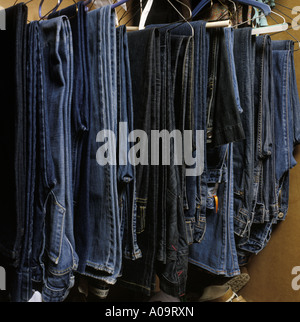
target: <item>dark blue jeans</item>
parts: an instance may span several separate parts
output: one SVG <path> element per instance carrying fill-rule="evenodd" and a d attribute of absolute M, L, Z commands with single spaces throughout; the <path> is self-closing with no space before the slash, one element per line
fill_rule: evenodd
<path fill-rule="evenodd" d="M 137 243 L 142 253 L 142 257 L 134 261 L 125 258 L 123 262 L 123 269 L 121 281 L 127 287 L 140 292 L 148 296 L 155 287 L 155 266 L 158 235 L 157 234 L 157 228 L 158 222 L 159 170 L 158 166 L 148 166 L 140 164 L 136 166 L 137 223 Z M 161 75 L 160 72 L 160 39 L 158 31 L 154 29 L 149 29 L 137 32 L 128 33 L 129 55 L 133 90 L 140 94 L 133 96 L 133 108 L 134 128 L 145 131 L 150 138 L 151 130 L 158 130 L 160 126 Z M 149 147 L 149 156 L 151 151 Z"/>
<path fill-rule="evenodd" d="M 133 144 L 129 143 L 125 146 L 118 140 L 117 149 L 117 153 L 119 161 L 118 166 L 118 189 L 120 210 L 121 222 L 121 233 L 123 256 L 134 261 L 142 256 L 141 251 L 137 243 L 137 207 L 136 198 L 137 194 L 136 187 L 136 170 L 134 165 L 130 164 L 127 159 Z M 130 69 L 129 51 L 127 31 L 125 26 L 120 26 L 117 30 L 117 55 L 118 67 L 117 71 L 118 97 L 118 124 L 124 124 L 124 131 L 120 127 L 119 132 L 119 138 L 127 138 L 134 129 L 133 108 L 132 85 Z"/>
<path fill-rule="evenodd" d="M 86 263 L 89 244 L 89 220 L 90 216 L 89 203 L 90 150 L 89 138 L 90 132 L 90 104 L 91 100 L 89 56 L 88 47 L 88 37 L 87 14 L 83 2 L 79 2 L 78 4 L 68 7 L 50 15 L 49 19 L 61 16 L 67 16 L 70 22 L 72 32 L 74 63 L 73 91 L 72 95 L 71 118 L 72 161 L 73 165 L 72 171 L 74 214 L 74 231 L 76 246 L 76 251 L 79 257 L 79 263 L 77 271 L 80 273 L 84 271 Z"/>
<path fill-rule="evenodd" d="M 25 212 L 26 203 L 27 169 L 31 166 L 28 160 L 24 160 L 28 143 L 26 138 L 27 122 L 25 111 L 26 105 L 26 57 L 27 53 L 26 48 L 26 37 L 27 7 L 23 4 L 19 4 L 5 10 L 6 22 L 6 30 L 1 32 L 0 37 L 3 48 L 1 51 L 0 56 L 4 63 L 1 78 L 1 95 L 3 102 L 3 118 L 5 121 L 1 129 L 0 135 L 1 143 L 1 149 L 6 158 L 3 158 L 3 167 L 1 173 L 1 180 L 7 184 L 1 196 L 1 200 L 4 207 L 0 217 L 0 263 L 2 264 L 1 256 L 3 259 L 3 266 L 12 266 L 17 267 L 20 261 L 22 242 L 24 236 Z"/>
<path fill-rule="evenodd" d="M 31 162 L 32 152 L 32 138 L 34 131 L 30 126 L 34 117 L 27 108 L 26 93 L 26 78 L 27 72 L 26 68 L 27 50 L 27 7 L 23 4 L 18 4 L 5 10 L 6 30 L 0 33 L 1 42 L 3 47 L 0 54 L 3 64 L 0 78 L 2 103 L 3 125 L 0 131 L 1 150 L 3 154 L 3 166 L 0 177 L 5 184 L 5 188 L 1 194 L 1 201 L 3 205 L 3 211 L 0 216 L 0 266 L 5 268 L 7 275 L 6 288 L 13 301 L 20 301 L 21 295 L 19 268 L 23 262 L 24 240 L 28 239 L 28 232 L 24 229 L 30 215 L 28 200 L 32 190 L 32 173 L 34 173 L 34 166 Z"/>
<path fill-rule="evenodd" d="M 105 139 L 108 130 L 117 138 L 117 124 L 118 120 L 117 105 L 117 56 L 115 14 L 109 5 L 88 13 L 87 17 L 90 34 L 89 43 L 89 50 L 91 77 L 91 90 L 93 94 L 90 109 L 91 116 L 90 137 L 90 180 L 89 185 L 90 191 L 90 223 L 88 232 L 89 246 L 84 274 L 92 279 L 99 280 L 111 285 L 115 283 L 121 272 L 122 258 L 121 224 L 118 199 L 117 169 L 115 152 L 117 147 L 112 140 Z M 112 164 L 108 163 L 100 165 L 97 160 L 99 149 L 107 148 L 113 160 Z"/>

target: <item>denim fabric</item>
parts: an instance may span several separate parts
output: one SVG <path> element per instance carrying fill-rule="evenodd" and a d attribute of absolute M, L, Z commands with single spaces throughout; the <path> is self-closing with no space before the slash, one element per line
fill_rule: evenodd
<path fill-rule="evenodd" d="M 190 263 L 194 264 L 217 274 L 222 274 L 227 276 L 231 276 L 239 274 L 238 262 L 234 237 L 234 233 L 233 218 L 234 214 L 233 201 L 233 161 L 232 144 L 221 144 L 223 143 L 240 140 L 244 138 L 244 133 L 240 117 L 237 99 L 237 89 L 234 85 L 232 74 L 234 70 L 232 37 L 225 37 L 224 31 L 216 29 L 210 32 L 210 51 L 208 77 L 207 109 L 204 110 L 207 114 L 207 140 L 205 170 L 201 177 L 201 183 L 200 187 L 206 194 L 202 200 L 206 202 L 203 207 L 206 223 L 206 230 L 200 243 L 191 245 L 189 259 Z M 217 215 L 216 212 L 216 199 L 219 205 Z M 226 87 L 227 95 L 221 93 L 225 91 Z M 222 107 L 223 111 L 218 110 Z"/>
<path fill-rule="evenodd" d="M 266 45 L 263 52 L 268 54 L 265 61 L 271 65 L 264 69 L 264 74 L 268 69 L 271 76 L 267 76 L 270 80 L 273 75 L 273 81 L 266 82 L 266 74 L 264 76 L 262 82 L 269 85 L 269 89 L 262 87 L 259 95 L 265 99 L 265 104 L 269 109 L 266 119 L 271 124 L 264 129 L 271 129 L 271 139 L 265 141 L 267 149 L 260 149 L 262 156 L 270 155 L 261 163 L 256 210 L 248 241 L 240 247 L 246 252 L 241 254 L 240 261 L 243 264 L 247 262 L 251 254 L 256 254 L 265 248 L 269 241 L 275 224 L 286 218 L 288 209 L 290 169 L 297 165 L 293 155 L 294 146 L 298 143 L 296 136 L 299 126 L 298 119 L 293 117 L 299 113 L 299 97 L 297 91 L 297 85 L 295 81 L 295 76 L 293 50 L 293 41 L 271 41 L 267 36 L 257 38 L 258 46 L 264 39 L 264 44 L 269 44 L 266 49 Z"/>
<path fill-rule="evenodd" d="M 280 220 L 284 220 L 286 218 L 288 207 L 289 192 L 288 185 L 289 176 L 288 171 L 298 164 L 293 156 L 294 146 L 297 142 L 295 135 L 299 128 L 298 117 L 294 119 L 294 115 L 298 115 L 299 111 L 299 104 L 297 86 L 295 80 L 294 57 L 293 55 L 294 45 L 292 41 L 273 41 L 272 44 L 275 96 L 274 100 L 275 108 L 275 138 L 276 168 L 276 187 L 278 196 Z"/>
<path fill-rule="evenodd" d="M 232 76 L 234 71 L 232 57 L 229 53 L 233 51 L 232 38 L 230 37 L 225 37 L 226 33 L 224 29 L 210 29 L 211 43 L 211 50 L 216 54 L 213 54 L 209 64 L 209 71 L 208 88 L 210 100 L 208 101 L 207 112 L 207 123 L 208 143 L 212 143 L 214 147 L 232 142 L 236 142 L 245 138 L 245 136 L 241 120 L 237 101 L 238 95 L 236 87 L 236 78 Z"/>
<path fill-rule="evenodd" d="M 5 182 L 5 188 L 1 194 L 1 201 L 3 206 L 3 210 L 0 216 L 0 255 L 4 260 L 3 266 L 10 266 L 17 267 L 21 258 L 21 250 L 24 233 L 24 226 L 26 218 L 26 208 L 27 170 L 30 167 L 29 160 L 24 161 L 28 142 L 26 137 L 27 121 L 25 112 L 26 74 L 26 37 L 27 7 L 23 4 L 18 4 L 5 10 L 6 22 L 6 30 L 0 32 L 0 38 L 2 46 L 0 56 L 3 63 L 1 77 L 1 89 L 0 91 L 3 103 L 3 125 L 0 132 L 1 150 L 4 156 L 2 165 L 1 178 L 2 182 Z M 1 257 L 0 262 L 2 264 Z"/>
<path fill-rule="evenodd" d="M 74 57 L 74 67 L 73 88 L 71 116 L 72 142 L 73 182 L 74 224 L 74 231 L 76 246 L 76 251 L 79 257 L 79 265 L 77 271 L 81 273 L 85 270 L 87 252 L 89 247 L 89 241 L 88 234 L 90 213 L 89 212 L 89 180 L 90 146 L 89 142 L 90 118 L 90 103 L 91 99 L 90 86 L 90 78 L 88 48 L 88 34 L 85 5 L 80 1 L 78 4 L 66 8 L 50 15 L 48 19 L 54 18 L 58 16 L 67 16 L 70 22 L 72 32 Z"/>
<path fill-rule="evenodd" d="M 111 285 L 115 283 L 120 274 L 122 262 L 121 251 L 121 226 L 119 210 L 117 184 L 117 166 L 115 165 L 116 151 L 116 146 L 112 140 L 108 140 L 104 145 L 106 133 L 103 141 L 101 137 L 101 131 L 110 131 L 117 137 L 117 55 L 116 40 L 115 15 L 110 6 L 106 6 L 88 13 L 87 17 L 88 23 L 88 30 L 90 31 L 89 44 L 90 69 L 92 73 L 91 78 L 91 89 L 92 93 L 90 139 L 91 148 L 90 163 L 90 208 L 89 247 L 86 266 L 84 274 L 95 280 L 99 280 Z M 105 144 L 108 152 L 112 157 L 112 164 L 108 163 L 104 165 L 98 164 L 96 159 L 99 149 L 105 148 Z"/>
<path fill-rule="evenodd" d="M 241 105 L 241 101 L 237 76 L 237 72 L 238 66 L 236 68 L 236 65 L 234 55 L 234 50 L 235 36 L 237 29 L 229 28 L 224 28 L 224 33 L 226 46 L 227 50 L 227 54 L 230 65 L 234 91 L 236 104 L 237 104 L 238 111 L 241 113 L 243 112 L 243 109 Z"/>
<path fill-rule="evenodd" d="M 228 144 L 217 148 L 208 147 L 207 158 L 208 167 L 207 172 L 208 198 L 207 196 L 206 232 L 201 243 L 190 245 L 189 262 L 208 271 L 218 275 L 224 275 L 228 277 L 239 275 L 240 273 L 234 237 L 233 222 L 233 175 L 232 144 Z M 218 211 L 216 211 L 215 196 L 218 196 Z"/>
<path fill-rule="evenodd" d="M 273 98 L 274 94 L 271 43 L 271 38 L 267 35 L 256 38 L 255 78 L 255 93 L 254 97 L 255 111 L 255 136 L 256 140 L 254 153 L 253 186 L 253 193 L 252 212 L 251 216 L 244 211 L 240 211 L 240 215 L 235 217 L 236 232 L 239 237 L 237 243 L 239 248 L 240 264 L 244 264 L 245 260 L 245 252 L 257 252 L 261 250 L 267 238 L 269 239 L 268 231 L 273 218 L 278 212 L 277 201 L 275 189 L 275 155 L 274 144 L 275 140 L 274 131 L 274 107 Z M 266 221 L 268 229 L 264 230 Z"/>
<path fill-rule="evenodd" d="M 136 260 L 142 256 L 141 251 L 137 243 L 137 210 L 136 197 L 137 193 L 136 188 L 136 170 L 134 166 L 128 162 L 127 158 L 133 145 L 132 143 L 124 146 L 120 143 L 118 138 L 118 153 L 117 153 L 119 162 L 118 169 L 118 188 L 119 194 L 120 214 L 122 223 L 121 236 L 123 247 L 123 256 L 129 259 Z M 126 137 L 134 130 L 132 88 L 129 55 L 128 39 L 125 25 L 117 28 L 117 53 L 118 67 L 117 71 L 118 97 L 118 124 L 122 123 L 126 124 L 125 130 L 119 132 L 119 138 Z"/>
<path fill-rule="evenodd" d="M 75 251 L 75 242 L 73 230 L 72 170 L 71 147 L 71 103 L 73 83 L 73 60 L 72 37 L 69 21 L 66 17 L 60 17 L 39 23 L 41 48 L 38 59 L 41 63 L 38 70 L 39 82 L 38 102 L 39 106 L 38 119 L 38 158 L 37 171 L 39 175 L 36 196 L 36 216 L 43 219 L 42 228 L 42 242 L 39 259 L 43 272 L 43 285 L 42 294 L 44 302 L 59 302 L 65 299 L 70 289 L 74 284 L 74 277 L 73 273 L 78 264 L 78 257 Z"/>
<path fill-rule="evenodd" d="M 191 107 L 187 106 L 186 115 L 185 129 L 204 130 L 204 138 L 199 147 L 202 155 L 206 153 L 206 146 L 204 143 L 206 140 L 206 108 L 207 82 L 209 47 L 209 38 L 206 32 L 206 23 L 201 21 L 191 23 L 194 33 L 194 51 L 193 58 L 192 73 L 189 79 L 193 81 L 188 88 L 192 88 Z M 205 220 L 206 207 L 207 189 L 205 181 L 205 169 L 202 176 L 190 176 L 186 177 L 184 200 L 184 205 L 186 221 L 187 237 L 189 243 L 201 241 L 204 235 L 206 227 L 206 218 Z M 182 35 L 187 36 L 191 34 L 191 27 L 187 24 L 177 24 L 170 29 L 172 35 Z M 206 159 L 204 157 L 202 166 L 206 169 Z M 195 143 L 193 147 L 194 150 L 193 157 L 197 154 Z M 159 29 L 165 25 L 158 25 Z M 187 165 L 186 169 L 191 168 Z"/>
<path fill-rule="evenodd" d="M 27 144 L 26 151 L 27 178 L 26 209 L 26 219 L 24 225 L 25 234 L 23 244 L 21 260 L 18 269 L 18 277 L 17 282 L 11 295 L 12 297 L 12 301 L 21 302 L 26 302 L 32 297 L 32 273 L 31 269 L 32 261 L 32 252 L 33 248 L 32 244 L 34 231 L 34 209 L 35 193 L 36 163 L 36 126 L 37 120 L 36 116 L 37 110 L 36 102 L 37 82 L 37 73 L 35 69 L 38 60 L 37 57 L 37 31 L 38 33 L 37 23 L 31 23 L 27 29 L 28 39 L 27 54 L 28 60 L 26 65 L 27 69 L 27 102 L 24 115 L 27 115 L 26 140 Z"/>
<path fill-rule="evenodd" d="M 166 259 L 158 267 L 158 275 L 160 278 L 160 288 L 167 294 L 177 297 L 184 296 L 187 276 L 188 256 L 188 246 L 183 204 L 185 176 L 185 168 L 179 165 L 175 165 L 175 160 L 174 141 L 171 141 L 170 166 L 162 166 L 164 171 L 164 181 L 163 196 L 166 208 L 162 208 L 162 216 L 165 216 L 165 225 L 161 228 L 166 231 L 165 245 L 166 249 L 163 253 Z M 161 38 L 165 35 L 166 43 L 161 47 L 166 49 L 166 67 L 165 71 L 166 75 L 166 102 L 162 102 L 161 110 L 165 109 L 165 113 L 162 112 L 162 129 L 166 129 L 170 133 L 175 130 L 181 130 L 185 129 L 185 117 L 191 113 L 191 100 L 192 95 L 191 91 L 186 102 L 186 94 L 188 83 L 188 77 L 192 77 L 193 55 L 193 41 L 192 37 L 171 35 L 167 29 L 164 34 L 161 30 Z M 176 88 L 176 78 L 179 78 L 181 86 Z M 174 98 L 180 94 L 178 101 Z"/>
<path fill-rule="evenodd" d="M 239 235 L 243 234 L 248 222 L 252 222 L 253 204 L 253 191 L 255 144 L 254 96 L 254 83 L 255 59 L 255 38 L 251 35 L 252 28 L 242 28 L 234 31 L 234 55 L 237 77 L 238 86 L 240 94 L 241 104 L 243 111 L 241 118 L 245 135 L 245 140 L 233 143 L 234 182 L 235 233 Z"/>
<path fill-rule="evenodd" d="M 147 166 L 140 164 L 136 166 L 137 217 L 137 242 L 143 257 L 135 261 L 124 259 L 121 282 L 127 287 L 149 296 L 155 287 L 155 266 L 157 243 L 158 238 L 157 234 L 158 220 L 158 204 L 159 186 L 158 182 L 159 178 L 159 170 L 158 166 Z M 151 130 L 160 130 L 160 124 L 161 79 L 160 70 L 160 37 L 157 29 L 148 29 L 141 31 L 128 33 L 128 39 L 130 63 L 132 82 L 132 87 L 135 93 L 140 93 L 137 95 L 133 95 L 133 107 L 134 125 L 135 129 L 144 130 L 150 138 Z M 149 156 L 151 153 L 149 144 Z"/>

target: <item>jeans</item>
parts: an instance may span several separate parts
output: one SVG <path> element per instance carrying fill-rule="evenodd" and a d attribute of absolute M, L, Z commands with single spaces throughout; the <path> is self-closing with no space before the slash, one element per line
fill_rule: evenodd
<path fill-rule="evenodd" d="M 43 285 L 42 290 L 43 302 L 59 302 L 64 300 L 74 284 L 74 272 L 77 268 L 78 262 L 78 257 L 75 251 L 75 241 L 73 227 L 73 203 L 71 145 L 71 103 L 73 84 L 73 61 L 72 38 L 70 24 L 66 17 L 60 17 L 39 23 L 40 33 L 40 46 L 41 50 L 38 54 L 39 67 L 38 72 L 38 114 L 37 131 L 38 135 L 37 148 L 37 183 L 35 207 L 37 221 L 35 225 L 40 225 L 41 231 L 35 230 L 35 253 L 38 253 L 38 258 L 41 276 L 36 276 Z"/>
<path fill-rule="evenodd" d="M 79 262 L 77 271 L 80 273 L 84 271 L 87 258 L 86 258 L 89 246 L 89 238 L 88 238 L 90 214 L 89 209 L 89 190 L 90 146 L 89 142 L 90 128 L 90 103 L 91 99 L 90 84 L 90 78 L 88 44 L 88 30 L 85 6 L 81 1 L 79 3 L 61 10 L 50 15 L 48 19 L 54 18 L 58 16 L 67 16 L 71 24 L 73 42 L 74 66 L 73 88 L 71 114 L 71 123 L 73 172 L 73 192 L 74 214 L 74 231 L 76 247 L 76 251 L 79 257 Z"/>
<path fill-rule="evenodd" d="M 135 261 L 124 258 L 121 282 L 129 288 L 140 291 L 148 297 L 155 288 L 155 267 L 157 243 L 158 238 L 157 231 L 158 222 L 159 170 L 158 166 L 152 166 L 140 164 L 136 166 L 137 220 L 136 218 L 137 242 L 143 256 Z M 158 31 L 152 28 L 141 31 L 128 33 L 128 39 L 130 63 L 132 82 L 132 88 L 139 95 L 133 95 L 133 107 L 134 127 L 146 132 L 149 138 L 152 130 L 159 130 L 160 120 L 161 85 L 160 62 L 160 39 Z M 148 155 L 151 155 L 150 144 L 149 145 Z"/>
<path fill-rule="evenodd" d="M 118 168 L 118 187 L 120 211 L 121 223 L 121 235 L 123 254 L 125 258 L 133 260 L 139 259 L 142 255 L 137 242 L 137 205 L 136 198 L 137 194 L 136 185 L 136 168 L 126 160 L 133 145 L 132 143 L 124 147 L 120 142 L 117 144 L 118 148 L 119 163 Z M 127 137 L 134 129 L 133 109 L 132 86 L 130 68 L 129 53 L 128 38 L 125 26 L 120 26 L 117 30 L 117 48 L 118 72 L 117 77 L 118 91 L 118 124 L 123 123 L 128 125 L 124 131 L 119 131 L 119 137 Z"/>
<path fill-rule="evenodd" d="M 35 190 L 36 164 L 36 124 L 37 120 L 36 116 L 37 112 L 36 99 L 36 94 L 37 74 L 34 70 L 34 67 L 37 61 L 37 24 L 33 23 L 27 26 L 28 43 L 27 50 L 28 48 L 27 56 L 28 60 L 26 63 L 28 73 L 27 74 L 27 102 L 25 110 L 26 120 L 27 120 L 26 135 L 26 140 L 27 144 L 26 149 L 27 161 L 26 159 L 27 173 L 27 182 L 26 205 L 24 229 L 24 236 L 21 260 L 20 260 L 18 268 L 18 276 L 16 280 L 17 281 L 12 291 L 11 296 L 12 301 L 17 302 L 25 302 L 29 300 L 32 295 L 32 274 L 31 270 L 32 260 L 32 246 L 33 230 Z"/>
<path fill-rule="evenodd" d="M 269 84 L 269 88 L 261 87 L 258 96 L 264 98 L 265 106 L 269 107 L 269 111 L 266 115 L 266 129 L 270 131 L 270 135 L 265 135 L 266 140 L 260 142 L 268 144 L 259 146 L 266 148 L 257 151 L 261 151 L 260 156 L 264 156 L 263 160 L 260 164 L 260 174 L 258 182 L 258 189 L 255 213 L 248 240 L 240 247 L 246 252 L 239 258 L 242 264 L 246 263 L 250 255 L 254 253 L 256 254 L 265 248 L 270 239 L 274 225 L 286 218 L 288 209 L 289 191 L 289 172 L 296 164 L 293 154 L 294 145 L 298 144 L 297 135 L 299 127 L 297 120 L 294 116 L 299 113 L 299 98 L 295 78 L 295 74 L 293 52 L 293 45 L 292 41 L 271 41 L 267 36 L 257 38 L 257 46 L 264 44 L 264 48 L 263 53 L 269 56 L 263 56 L 261 62 L 269 62 L 269 65 L 259 74 L 264 75 L 261 84 Z M 271 80 L 266 82 L 266 77 Z"/>
<path fill-rule="evenodd" d="M 241 118 L 245 135 L 245 140 L 233 143 L 234 193 L 234 212 L 235 232 L 237 236 L 236 240 L 239 241 L 239 236 L 243 235 L 248 223 L 252 222 L 253 210 L 253 200 L 254 196 L 253 191 L 254 169 L 255 141 L 254 98 L 254 79 L 255 57 L 255 39 L 251 34 L 252 28 L 242 28 L 234 31 L 234 55 L 237 77 L 238 87 L 240 95 L 241 104 L 243 111 Z"/>
<path fill-rule="evenodd" d="M 265 243 L 264 239 L 257 237 L 262 226 L 266 222 L 271 222 L 270 218 L 276 211 L 277 204 L 274 184 L 275 180 L 274 129 L 274 112 L 273 95 L 274 91 L 273 86 L 273 75 L 271 45 L 271 40 L 269 36 L 256 37 L 255 77 L 254 100 L 255 111 L 254 115 L 255 133 L 255 150 L 253 151 L 254 161 L 252 191 L 252 208 L 251 212 L 240 211 L 239 215 L 235 219 L 237 239 L 239 251 L 239 261 L 242 266 L 245 261 L 245 252 L 250 251 L 255 252 L 261 249 L 259 238 Z M 267 234 L 264 238 L 266 240 Z"/>
<path fill-rule="evenodd" d="M 92 73 L 91 78 L 91 90 L 93 94 L 90 108 L 91 112 L 90 141 L 91 148 L 90 161 L 90 223 L 88 235 L 89 239 L 89 246 L 85 270 L 83 274 L 96 281 L 102 281 L 111 285 L 115 283 L 120 274 L 122 261 L 121 252 L 121 225 L 119 213 L 117 182 L 117 167 L 115 163 L 115 157 L 116 145 L 113 140 L 106 140 L 107 130 L 111 132 L 116 138 L 117 132 L 117 60 L 116 40 L 115 15 L 110 6 L 106 6 L 99 9 L 89 12 L 87 16 L 88 24 L 88 30 L 90 31 L 89 44 L 90 69 Z M 108 160 L 106 164 L 98 163 L 98 156 L 102 149 L 107 149 Z"/>
<path fill-rule="evenodd" d="M 294 45 L 292 41 L 272 41 L 272 47 L 274 76 L 275 108 L 275 140 L 276 144 L 275 149 L 276 157 L 276 190 L 278 194 L 279 210 L 279 220 L 285 220 L 288 208 L 289 184 L 289 170 L 296 166 L 297 163 L 293 155 L 294 147 L 298 143 L 299 133 L 299 99 L 295 74 L 294 59 Z"/>
<path fill-rule="evenodd" d="M 233 146 L 230 142 L 238 141 L 244 138 L 244 132 L 240 116 L 240 111 L 238 103 L 237 80 L 234 85 L 233 51 L 232 35 L 225 37 L 226 31 L 216 29 L 210 32 L 210 58 L 208 74 L 208 84 L 206 118 L 207 140 L 205 170 L 201 177 L 201 183 L 200 188 L 206 193 L 200 202 L 205 202 L 203 207 L 206 223 L 205 233 L 200 243 L 191 244 L 189 259 L 190 263 L 203 268 L 216 274 L 222 274 L 228 276 L 233 276 L 239 274 L 239 269 L 234 234 L 234 224 L 233 219 L 234 215 L 233 186 L 234 182 L 233 169 Z M 227 94 L 219 94 L 227 90 Z M 218 109 L 222 107 L 223 113 Z"/>
<path fill-rule="evenodd" d="M 199 147 L 202 155 L 206 153 L 206 146 L 204 143 L 206 139 L 206 110 L 207 80 L 209 45 L 209 38 L 206 32 L 205 22 L 198 21 L 190 23 L 194 30 L 194 40 L 193 45 L 194 49 L 191 76 L 187 78 L 192 82 L 188 87 L 192 89 L 191 93 L 190 102 L 186 109 L 185 129 L 204 130 L 204 138 Z M 204 235 L 206 227 L 206 201 L 207 191 L 206 186 L 203 180 L 204 173 L 202 176 L 189 176 L 185 178 L 184 193 L 184 205 L 186 225 L 187 237 L 188 243 L 200 242 Z M 179 24 L 169 29 L 172 35 L 176 35 L 187 36 L 191 34 L 191 27 L 187 24 Z M 195 143 L 193 145 L 193 158 L 197 153 Z M 201 167 L 206 167 L 206 159 L 203 157 Z M 186 169 L 194 168 L 186 165 Z M 160 29 L 163 25 L 158 26 Z"/>
<path fill-rule="evenodd" d="M 6 30 L 1 32 L 0 37 L 3 48 L 0 54 L 3 64 L 1 83 L 1 95 L 3 102 L 3 120 L 5 120 L 0 132 L 1 144 L 1 149 L 6 158 L 3 158 L 3 169 L 1 172 L 1 179 L 5 184 L 5 188 L 1 194 L 1 199 L 3 206 L 3 210 L 0 217 L 0 264 L 3 258 L 3 265 L 16 268 L 21 260 L 21 250 L 24 233 L 26 199 L 27 179 L 27 170 L 30 164 L 24 161 L 24 156 L 26 152 L 28 142 L 26 137 L 27 121 L 25 112 L 26 104 L 25 98 L 26 90 L 26 37 L 27 7 L 23 4 L 18 4 L 5 10 L 6 22 Z"/>
<path fill-rule="evenodd" d="M 32 148 L 32 135 L 35 135 L 28 128 L 33 116 L 27 111 L 26 92 L 26 79 L 27 39 L 27 31 L 26 27 L 27 19 L 27 7 L 23 4 L 18 4 L 5 10 L 6 26 L 6 30 L 1 32 L 0 36 L 1 42 L 3 47 L 1 51 L 0 56 L 3 62 L 1 82 L 2 112 L 4 121 L 0 133 L 1 150 L 4 156 L 2 166 L 1 179 L 5 184 L 5 188 L 1 194 L 1 201 L 3 205 L 3 211 L 0 216 L 0 266 L 5 268 L 7 275 L 6 288 L 13 302 L 20 300 L 20 283 L 19 266 L 21 266 L 23 261 L 23 241 L 27 239 L 27 231 L 25 231 L 25 226 L 29 213 L 28 197 L 31 192 L 32 186 L 31 174 L 34 170 L 30 162 L 31 154 L 28 150 Z"/>
<path fill-rule="evenodd" d="M 160 167 L 164 174 L 159 178 L 163 178 L 162 201 L 161 215 L 164 223 L 160 228 L 163 232 L 162 237 L 165 237 L 161 244 L 165 245 L 158 257 L 159 261 L 157 271 L 160 281 L 160 288 L 168 294 L 177 297 L 183 296 L 185 293 L 188 263 L 188 245 L 184 212 L 185 178 L 186 174 L 184 165 L 175 165 L 175 145 L 172 140 L 170 152 L 170 165 Z M 193 61 L 194 45 L 192 37 L 175 35 L 170 34 L 168 28 L 164 31 L 161 31 L 161 39 L 165 38 L 165 43 L 162 43 L 161 50 L 165 50 L 165 67 L 162 62 L 162 74 L 165 75 L 164 81 L 166 85 L 165 90 L 166 101 L 162 100 L 161 111 L 161 130 L 165 129 L 170 133 L 175 130 L 183 131 L 188 128 L 192 129 L 192 98 L 193 96 L 192 87 L 187 87 L 193 76 Z"/>

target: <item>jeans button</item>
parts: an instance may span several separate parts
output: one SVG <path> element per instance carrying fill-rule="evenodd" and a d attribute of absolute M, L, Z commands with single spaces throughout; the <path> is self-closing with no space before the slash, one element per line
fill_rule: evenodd
<path fill-rule="evenodd" d="M 284 217 L 284 213 L 282 212 L 280 212 L 278 216 L 279 219 L 283 219 Z"/>

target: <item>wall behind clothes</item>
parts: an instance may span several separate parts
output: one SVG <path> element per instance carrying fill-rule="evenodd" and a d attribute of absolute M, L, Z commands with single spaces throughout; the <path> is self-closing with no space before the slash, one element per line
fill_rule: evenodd
<path fill-rule="evenodd" d="M 290 195 L 289 211 L 286 221 L 279 224 L 274 231 L 270 242 L 266 248 L 258 255 L 253 257 L 247 268 L 249 272 L 251 279 L 241 293 L 248 301 L 263 302 L 300 302 L 300 290 L 295 290 L 300 288 L 300 282 L 296 275 L 292 275 L 293 268 L 300 266 L 300 166 L 300 148 L 296 147 L 295 154 L 298 164 L 291 172 Z M 299 0 L 275 0 L 276 5 L 274 11 L 285 16 L 288 22 L 295 21 L 300 23 L 300 4 Z M 292 36 L 300 41 L 300 25 L 298 30 L 289 30 L 290 35 L 285 32 L 272 36 L 272 39 L 285 39 L 294 40 Z M 298 89 L 300 90 L 300 50 L 295 52 L 295 64 L 297 76 Z M 279 24 L 281 19 L 275 15 L 272 15 Z M 295 14 L 289 8 L 299 10 L 299 13 Z M 295 43 L 295 49 L 299 49 L 299 45 Z M 274 20 L 270 19 L 270 24 L 274 24 Z"/>

